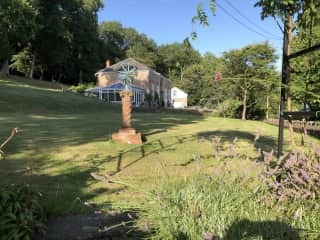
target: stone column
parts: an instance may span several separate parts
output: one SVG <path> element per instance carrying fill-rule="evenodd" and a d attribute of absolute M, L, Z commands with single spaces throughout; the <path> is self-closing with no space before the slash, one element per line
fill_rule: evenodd
<path fill-rule="evenodd" d="M 132 112 L 131 100 L 132 92 L 130 91 L 123 91 L 119 93 L 122 100 L 122 128 L 131 128 L 131 110 Z"/>
<path fill-rule="evenodd" d="M 137 133 L 134 128 L 131 128 L 131 114 L 132 110 L 131 97 L 133 95 L 131 91 L 123 91 L 119 93 L 122 101 L 122 126 L 117 133 L 112 134 L 112 140 L 126 144 L 142 144 L 142 140 L 141 133 Z"/>

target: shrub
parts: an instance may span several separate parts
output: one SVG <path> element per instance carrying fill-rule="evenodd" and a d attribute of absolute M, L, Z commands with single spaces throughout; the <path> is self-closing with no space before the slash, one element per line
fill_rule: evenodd
<path fill-rule="evenodd" d="M 86 84 L 80 84 L 76 86 L 71 86 L 68 90 L 72 92 L 80 93 L 84 93 L 85 90 L 91 88 L 93 88 L 95 86 L 94 83 L 88 83 Z"/>
<path fill-rule="evenodd" d="M 239 178 L 227 181 L 223 178 L 219 179 L 213 179 L 207 175 L 188 178 L 183 181 L 164 182 L 156 196 L 147 206 L 145 216 L 153 225 L 154 229 L 154 234 L 153 239 L 206 239 L 210 240 L 219 239 L 300 239 L 300 236 L 304 235 L 305 239 L 317 239 L 320 237 L 319 228 L 320 215 L 319 211 L 314 211 L 313 206 L 307 202 L 292 203 L 284 205 L 279 204 L 275 206 L 269 207 L 264 203 L 264 197 L 257 192 L 249 189 L 248 184 Z"/>
<path fill-rule="evenodd" d="M 218 105 L 216 110 L 216 114 L 221 117 L 240 117 L 240 109 L 242 105 L 242 102 L 238 100 L 230 99 L 224 101 Z"/>
<path fill-rule="evenodd" d="M 43 209 L 40 204 L 41 194 L 33 190 L 27 185 L 9 185 L 1 188 L 0 197 L 0 233 L 1 239 L 11 240 L 12 239 L 33 239 L 34 234 L 39 233 L 44 234 L 45 230 L 45 217 Z"/>
<path fill-rule="evenodd" d="M 313 144 L 312 143 L 307 152 L 300 150 L 296 150 L 290 154 L 286 154 L 278 160 L 274 157 L 273 152 L 268 153 L 264 151 L 264 170 L 262 176 L 268 187 L 271 193 L 275 194 L 276 198 L 280 200 L 305 199 L 311 199 L 315 200 L 320 198 L 320 149 Z"/>

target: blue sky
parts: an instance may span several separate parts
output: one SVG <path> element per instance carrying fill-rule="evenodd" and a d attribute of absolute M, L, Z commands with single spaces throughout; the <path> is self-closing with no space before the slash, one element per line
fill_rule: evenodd
<path fill-rule="evenodd" d="M 197 4 L 202 0 L 104 0 L 105 7 L 99 14 L 99 22 L 104 21 L 120 21 L 125 27 L 134 27 L 140 32 L 144 33 L 154 40 L 159 44 L 178 42 L 182 41 L 192 32 L 193 28 L 191 21 L 196 12 Z M 219 56 L 224 51 L 236 48 L 240 48 L 248 44 L 261 42 L 268 40 L 272 46 L 276 48 L 279 55 L 280 55 L 282 44 L 282 40 L 281 32 L 273 19 L 271 18 L 262 21 L 260 17 L 260 9 L 252 7 L 257 0 L 217 0 L 217 3 L 229 13 L 253 30 L 257 31 L 266 36 L 262 36 L 244 27 L 226 13 L 219 7 L 217 7 L 216 16 L 210 16 L 210 26 L 205 28 L 200 26 L 195 26 L 195 29 L 198 33 L 198 39 L 192 42 L 193 46 L 202 53 L 209 51 Z M 244 15 L 257 25 L 259 29 L 244 18 L 228 4 L 228 1 Z"/>

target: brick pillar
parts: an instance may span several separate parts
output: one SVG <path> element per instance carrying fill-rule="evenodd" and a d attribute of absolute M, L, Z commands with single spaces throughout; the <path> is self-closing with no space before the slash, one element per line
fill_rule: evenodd
<path fill-rule="evenodd" d="M 122 100 L 122 128 L 131 128 L 131 114 L 132 110 L 131 101 L 132 92 L 130 91 L 123 91 L 119 93 L 121 94 L 120 95 Z"/>

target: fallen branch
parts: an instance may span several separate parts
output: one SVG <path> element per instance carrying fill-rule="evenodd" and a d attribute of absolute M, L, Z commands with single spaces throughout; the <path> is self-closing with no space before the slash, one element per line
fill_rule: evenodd
<path fill-rule="evenodd" d="M 9 143 L 18 132 L 19 131 L 18 128 L 14 128 L 11 133 L 9 137 L 0 145 L 0 157 L 4 158 L 4 152 L 2 150 L 3 147 Z"/>

